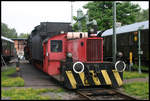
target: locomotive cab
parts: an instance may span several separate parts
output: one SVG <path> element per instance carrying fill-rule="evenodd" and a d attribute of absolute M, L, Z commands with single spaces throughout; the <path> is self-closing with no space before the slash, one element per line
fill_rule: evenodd
<path fill-rule="evenodd" d="M 65 60 L 66 56 L 66 34 L 61 34 L 59 35 L 58 35 L 48 39 L 48 40 L 43 43 L 44 49 L 43 47 L 44 51 L 44 58 L 43 62 L 44 60 L 43 67 L 44 67 L 43 70 L 44 71 L 48 73 L 49 75 L 53 75 L 56 76 L 60 74 L 60 62 L 61 60 Z"/>

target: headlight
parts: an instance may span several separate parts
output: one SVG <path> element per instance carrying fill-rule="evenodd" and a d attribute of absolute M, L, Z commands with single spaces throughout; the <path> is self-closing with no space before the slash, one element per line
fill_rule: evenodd
<path fill-rule="evenodd" d="M 93 33 L 94 31 L 93 27 L 92 29 L 91 27 L 90 32 Z"/>
<path fill-rule="evenodd" d="M 72 57 L 72 53 L 67 53 L 67 55 L 70 59 Z"/>
<path fill-rule="evenodd" d="M 123 62 L 125 61 L 117 61 L 115 64 L 115 69 L 119 72 L 123 72 L 125 70 L 126 66 L 127 65 Z"/>
<path fill-rule="evenodd" d="M 64 33 L 63 29 L 62 31 L 60 31 L 61 34 L 65 34 Z"/>
<path fill-rule="evenodd" d="M 80 73 L 84 71 L 84 64 L 81 62 L 75 62 L 73 65 L 73 71 L 76 73 Z"/>

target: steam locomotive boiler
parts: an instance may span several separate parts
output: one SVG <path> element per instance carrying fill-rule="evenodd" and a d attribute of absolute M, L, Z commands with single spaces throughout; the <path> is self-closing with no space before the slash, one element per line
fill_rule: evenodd
<path fill-rule="evenodd" d="M 99 37 L 95 34 L 91 34 L 87 32 L 71 32 L 71 28 L 69 23 L 40 22 L 42 23 L 40 25 L 35 27 L 28 39 L 27 44 L 25 48 L 25 53 L 26 59 L 27 59 L 38 68 L 40 69 L 49 75 L 62 83 L 66 88 L 71 89 L 76 89 L 90 87 L 100 87 L 104 85 L 107 85 L 115 88 L 123 85 L 123 70 L 125 69 L 125 65 L 123 61 L 118 61 L 115 63 L 103 61 L 103 38 Z"/>

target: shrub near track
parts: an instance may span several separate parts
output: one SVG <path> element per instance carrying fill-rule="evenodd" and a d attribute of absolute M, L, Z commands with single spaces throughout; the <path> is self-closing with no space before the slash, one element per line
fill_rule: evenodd
<path fill-rule="evenodd" d="M 17 73 L 16 72 L 16 68 L 12 67 L 7 68 L 9 69 L 3 71 L 2 73 L 1 71 L 1 86 L 4 87 L 19 87 L 24 86 L 24 80 L 20 77 L 10 77 L 9 75 Z"/>

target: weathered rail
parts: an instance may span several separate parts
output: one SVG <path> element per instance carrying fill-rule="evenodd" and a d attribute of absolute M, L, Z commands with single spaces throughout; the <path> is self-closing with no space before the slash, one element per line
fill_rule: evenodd
<path fill-rule="evenodd" d="M 76 93 L 80 95 L 84 98 L 86 99 L 84 100 L 140 100 L 136 98 L 128 95 L 124 93 L 117 89 L 92 89 L 94 90 L 90 89 L 85 89 L 87 90 L 77 90 Z"/>

